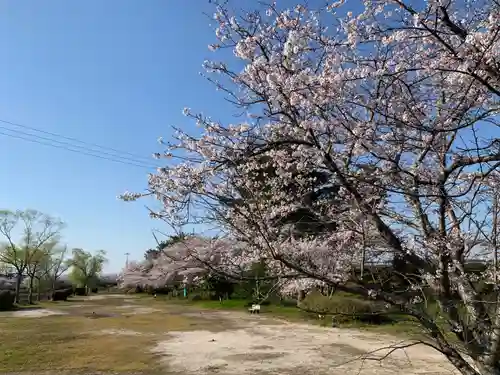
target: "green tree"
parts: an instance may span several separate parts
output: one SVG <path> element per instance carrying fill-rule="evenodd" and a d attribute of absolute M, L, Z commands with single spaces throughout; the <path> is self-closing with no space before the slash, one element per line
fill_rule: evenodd
<path fill-rule="evenodd" d="M 46 277 L 50 267 L 51 261 L 52 252 L 56 244 L 54 243 L 48 243 L 47 245 L 39 249 L 33 250 L 33 253 L 31 259 L 26 268 L 26 273 L 28 277 L 28 303 L 31 304 L 33 303 L 33 294 L 35 285 L 35 281 L 37 281 L 37 290 L 38 300 L 40 300 L 40 296 L 41 292 L 40 288 L 41 280 Z"/>
<path fill-rule="evenodd" d="M 40 250 L 58 241 L 60 233 L 64 225 L 61 221 L 52 217 L 35 210 L 16 211 L 2 210 L 0 213 L 0 234 L 4 237 L 6 241 L 0 249 L 0 262 L 7 265 L 13 269 L 16 275 L 15 301 L 19 303 L 20 288 L 23 276 L 26 272 L 28 267 L 38 255 Z M 16 240 L 16 236 L 20 237 Z"/>
<path fill-rule="evenodd" d="M 0 275 L 3 275 L 8 274 L 12 272 L 12 266 L 11 266 L 8 264 L 4 263 L 0 261 Z"/>
<path fill-rule="evenodd" d="M 178 233 L 180 234 L 173 235 L 168 238 L 168 239 L 161 241 L 159 241 L 156 247 L 157 248 L 153 248 L 146 250 L 144 256 L 146 260 L 149 260 L 157 258 L 162 252 L 165 248 L 178 242 L 179 242 L 183 241 L 189 237 L 189 235 L 182 232 Z"/>
<path fill-rule="evenodd" d="M 254 301 L 262 301 L 267 299 L 272 289 L 273 283 L 271 280 L 266 280 L 266 276 L 268 276 L 268 269 L 265 261 L 263 259 L 262 261 L 253 263 L 250 268 L 242 273 L 242 278 L 235 287 L 235 293 L 237 298 L 250 299 Z"/>
<path fill-rule="evenodd" d="M 69 277 L 72 282 L 79 287 L 83 287 L 87 290 L 95 285 L 98 281 L 104 265 L 107 260 L 105 256 L 105 253 L 102 249 L 93 254 L 82 249 L 75 248 L 72 252 L 72 257 L 70 260 L 70 270 Z"/>
<path fill-rule="evenodd" d="M 56 288 L 57 280 L 71 267 L 72 259 L 68 259 L 68 250 L 67 246 L 56 248 L 53 252 L 49 263 L 43 264 L 46 268 L 47 273 L 46 273 L 48 280 L 50 284 L 50 288 L 53 292 Z"/>

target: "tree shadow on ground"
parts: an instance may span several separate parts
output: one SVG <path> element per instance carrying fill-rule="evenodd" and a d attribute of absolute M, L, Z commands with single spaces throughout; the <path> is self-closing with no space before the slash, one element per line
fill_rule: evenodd
<path fill-rule="evenodd" d="M 36 305 L 15 305 L 10 311 L 30 311 L 44 309 L 46 308 L 44 306 Z"/>

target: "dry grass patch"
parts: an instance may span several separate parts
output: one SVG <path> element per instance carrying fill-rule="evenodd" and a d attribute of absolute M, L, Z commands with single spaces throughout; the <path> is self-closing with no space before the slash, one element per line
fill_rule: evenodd
<path fill-rule="evenodd" d="M 272 313 L 256 316 L 240 311 L 226 311 L 201 309 L 187 304 L 173 304 L 150 297 L 130 298 L 89 299 L 76 297 L 72 302 L 45 303 L 40 305 L 54 311 L 63 311 L 65 315 L 17 318 L 7 314 L 0 314 L 0 373 L 63 375 L 170 375 L 227 375 L 242 374 L 271 375 L 279 374 L 302 375 L 323 375 L 335 373 L 366 375 L 382 374 L 450 373 L 442 358 L 424 348 L 414 347 L 404 353 L 400 352 L 376 365 L 363 366 L 361 359 L 364 353 L 374 349 L 384 347 L 400 340 L 377 333 L 367 333 L 356 330 L 330 329 L 272 319 Z"/>
<path fill-rule="evenodd" d="M 75 302 L 47 303 L 43 305 L 54 310 L 64 311 L 66 315 L 20 318 L 4 315 L 0 317 L 0 373 L 33 371 L 40 372 L 52 370 L 69 371 L 73 373 L 106 372 L 119 373 L 154 374 L 158 372 L 165 374 L 165 368 L 150 350 L 170 332 L 197 329 L 201 322 L 175 313 L 171 315 L 167 309 L 157 309 L 151 313 L 125 315 L 128 309 L 119 309 L 124 300 L 114 299 L 110 300 L 93 300 L 89 303 L 77 301 L 81 306 L 74 308 Z M 144 302 L 137 307 L 146 306 Z"/>
<path fill-rule="evenodd" d="M 143 371 L 155 366 L 152 355 L 148 351 L 148 347 L 155 342 L 147 337 L 126 337 L 115 335 L 104 335 L 97 338 L 92 332 L 101 324 L 96 324 L 99 320 L 90 320 L 84 317 L 64 316 L 33 319 L 6 318 L 1 320 L 2 340 L 0 344 L 0 372 L 18 372 L 39 370 L 41 371 L 54 369 L 63 370 L 94 371 Z"/>

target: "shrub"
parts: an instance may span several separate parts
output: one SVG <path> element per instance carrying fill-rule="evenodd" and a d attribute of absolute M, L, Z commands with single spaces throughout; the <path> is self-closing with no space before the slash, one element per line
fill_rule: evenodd
<path fill-rule="evenodd" d="M 280 301 L 280 304 L 284 307 L 297 307 L 297 300 L 293 299 L 284 299 Z"/>
<path fill-rule="evenodd" d="M 72 288 L 65 288 L 67 289 L 63 289 L 57 290 L 53 292 L 51 297 L 52 301 L 66 301 L 68 297 L 72 295 L 74 293 L 73 292 Z"/>
<path fill-rule="evenodd" d="M 304 299 L 300 305 L 304 309 L 312 311 L 316 314 L 333 315 L 332 321 L 334 325 L 336 324 L 347 323 L 357 321 L 374 324 L 382 324 L 392 321 L 388 316 L 385 308 L 379 304 L 372 301 L 368 301 L 352 297 L 336 297 L 330 298 L 317 292 L 312 292 Z"/>
<path fill-rule="evenodd" d="M 92 288 L 91 291 L 93 293 L 98 293 L 98 288 Z"/>
<path fill-rule="evenodd" d="M 86 288 L 84 287 L 77 287 L 76 289 L 75 287 L 74 293 L 75 291 L 75 295 L 80 296 L 84 296 L 88 293 L 86 293 Z"/>
<path fill-rule="evenodd" d="M 193 294 L 190 299 L 192 300 L 190 301 L 201 301 L 203 299 L 201 295 L 199 294 Z"/>
<path fill-rule="evenodd" d="M 171 288 L 165 287 L 162 287 L 154 289 L 154 293 L 164 295 L 168 295 L 172 290 Z"/>
<path fill-rule="evenodd" d="M 15 294 L 9 290 L 4 290 L 0 291 L 0 311 L 5 311 L 12 310 L 14 306 Z"/>
<path fill-rule="evenodd" d="M 73 286 L 69 281 L 63 280 L 56 280 L 54 284 L 54 289 L 56 290 L 60 290 L 69 288 L 73 288 Z"/>
<path fill-rule="evenodd" d="M 5 290 L 14 291 L 15 289 L 15 280 L 14 278 L 10 278 L 0 277 L 0 290 Z"/>

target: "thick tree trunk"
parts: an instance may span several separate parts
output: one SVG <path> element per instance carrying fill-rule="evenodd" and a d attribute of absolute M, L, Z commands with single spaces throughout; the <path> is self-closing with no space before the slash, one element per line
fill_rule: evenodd
<path fill-rule="evenodd" d="M 460 374 L 465 375 L 495 375 L 499 374 L 495 372 L 490 373 L 484 372 L 486 373 L 476 371 L 469 363 L 462 358 L 458 356 L 452 355 L 447 355 L 446 357 L 459 372 Z"/>
<path fill-rule="evenodd" d="M 33 304 L 33 297 L 34 279 L 33 277 L 29 277 L 29 283 L 28 300 L 28 304 Z"/>
<path fill-rule="evenodd" d="M 17 305 L 20 301 L 20 290 L 22 278 L 22 273 L 19 273 L 19 271 L 16 275 L 15 294 L 15 303 L 17 303 Z"/>
<path fill-rule="evenodd" d="M 498 364 L 494 366 L 490 366 L 483 364 L 479 364 L 477 365 L 479 368 L 479 374 L 484 375 L 500 375 L 500 364 Z M 462 374 L 470 375 L 467 373 L 462 372 Z M 473 374 L 477 374 L 477 371 L 476 373 Z"/>
<path fill-rule="evenodd" d="M 305 297 L 306 296 L 306 292 L 303 290 L 299 290 L 297 296 L 297 306 L 299 306 L 302 301 Z"/>
<path fill-rule="evenodd" d="M 41 300 L 41 280 L 38 280 L 37 285 L 37 301 L 40 302 Z"/>
<path fill-rule="evenodd" d="M 434 320 L 423 314 L 412 315 L 417 318 L 425 329 L 429 331 L 429 336 L 433 338 L 436 345 L 435 348 L 441 352 L 455 368 L 457 370 L 463 375 L 498 375 L 495 372 L 491 373 L 479 371 L 474 368 L 467 360 L 447 339 Z"/>

